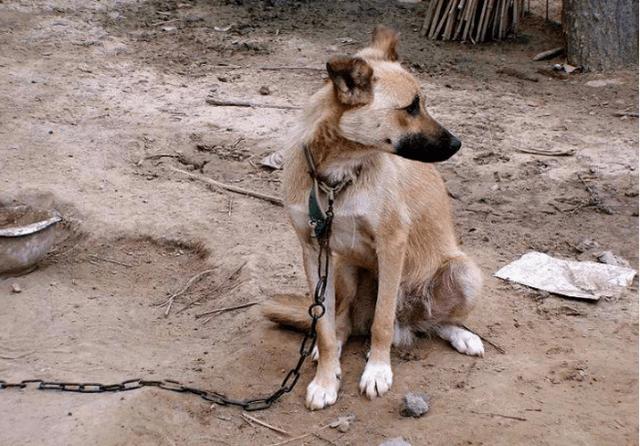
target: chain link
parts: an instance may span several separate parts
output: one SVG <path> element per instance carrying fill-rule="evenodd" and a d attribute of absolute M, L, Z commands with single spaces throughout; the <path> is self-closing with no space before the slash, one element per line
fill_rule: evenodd
<path fill-rule="evenodd" d="M 293 390 L 301 375 L 301 370 L 307 357 L 311 355 L 316 344 L 317 336 L 317 325 L 320 318 L 325 314 L 326 310 L 324 303 L 329 271 L 330 255 L 329 243 L 331 226 L 333 218 L 333 197 L 330 196 L 326 213 L 326 224 L 324 229 L 317 239 L 319 244 L 318 263 L 318 280 L 314 294 L 314 300 L 308 310 L 311 320 L 310 328 L 305 334 L 301 342 L 299 350 L 299 358 L 296 364 L 287 374 L 277 390 L 267 396 L 243 400 L 232 399 L 220 393 L 183 385 L 179 381 L 169 380 L 147 380 L 138 378 L 126 380 L 116 384 L 80 383 L 49 381 L 38 379 L 29 379 L 18 382 L 8 382 L 0 379 L 0 390 L 11 389 L 24 389 L 32 387 L 36 390 L 55 390 L 64 392 L 91 393 L 121 392 L 134 390 L 146 387 L 153 387 L 172 392 L 193 394 L 213 404 L 240 407 L 246 411 L 264 410 L 268 408 L 285 394 Z"/>

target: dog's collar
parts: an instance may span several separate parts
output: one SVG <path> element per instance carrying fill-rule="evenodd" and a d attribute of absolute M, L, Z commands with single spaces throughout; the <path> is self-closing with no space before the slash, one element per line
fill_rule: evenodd
<path fill-rule="evenodd" d="M 309 196 L 309 223 L 314 229 L 316 238 L 321 239 L 325 234 L 328 229 L 329 223 L 333 216 L 323 209 L 319 199 L 321 191 L 326 194 L 329 204 L 331 208 L 337 195 L 346 187 L 354 181 L 354 176 L 347 177 L 336 183 L 330 183 L 319 175 L 313 156 L 308 145 L 304 144 L 303 149 L 309 170 L 308 172 L 313 181 Z"/>

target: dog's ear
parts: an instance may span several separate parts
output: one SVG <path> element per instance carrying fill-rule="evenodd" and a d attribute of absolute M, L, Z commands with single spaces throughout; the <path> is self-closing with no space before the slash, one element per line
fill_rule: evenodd
<path fill-rule="evenodd" d="M 363 105 L 371 101 L 372 97 L 372 79 L 373 69 L 363 59 L 356 57 L 337 56 L 332 58 L 327 64 L 327 71 L 333 84 L 337 99 L 343 104 L 352 106 Z"/>
<path fill-rule="evenodd" d="M 398 61 L 398 55 L 396 49 L 399 39 L 399 33 L 392 29 L 383 25 L 377 25 L 374 29 L 372 34 L 371 47 L 379 50 L 382 54 L 383 59 L 391 61 Z"/>

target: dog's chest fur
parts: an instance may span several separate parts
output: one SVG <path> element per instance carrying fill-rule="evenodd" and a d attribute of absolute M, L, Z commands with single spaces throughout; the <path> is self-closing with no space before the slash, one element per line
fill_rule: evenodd
<path fill-rule="evenodd" d="M 331 232 L 330 246 L 333 252 L 349 259 L 354 263 L 364 267 L 371 267 L 375 265 L 375 249 L 374 228 L 378 225 L 376 209 L 377 205 L 371 198 L 370 188 L 366 193 L 358 184 L 358 179 L 355 184 L 351 184 L 339 194 L 334 205 L 334 217 Z M 312 232 L 309 223 L 309 209 L 306 201 L 303 203 L 291 203 L 287 207 L 291 220 L 298 234 L 305 239 L 309 238 Z M 325 210 L 327 206 L 327 198 L 323 193 L 319 200 Z"/>

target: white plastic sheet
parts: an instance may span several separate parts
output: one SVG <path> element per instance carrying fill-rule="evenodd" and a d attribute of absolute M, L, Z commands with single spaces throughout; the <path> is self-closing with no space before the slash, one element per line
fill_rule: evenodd
<path fill-rule="evenodd" d="M 525 285 L 530 287 L 565 296 L 593 300 L 597 300 L 601 297 L 613 297 L 619 295 L 623 289 L 631 284 L 636 273 L 632 268 L 586 261 L 582 262 L 558 259 L 539 252 L 529 252 L 517 260 L 505 266 L 495 273 L 495 277 Z"/>

